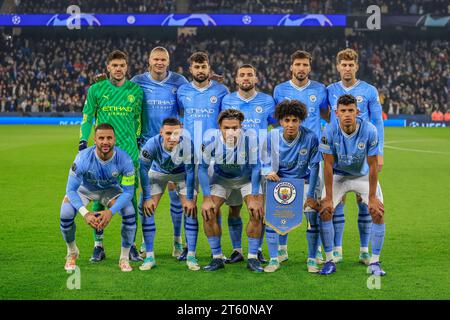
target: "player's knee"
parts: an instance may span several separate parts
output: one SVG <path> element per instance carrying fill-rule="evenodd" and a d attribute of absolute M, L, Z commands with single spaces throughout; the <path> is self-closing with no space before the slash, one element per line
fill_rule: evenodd
<path fill-rule="evenodd" d="M 333 219 L 333 215 L 331 211 L 327 210 L 323 211 L 320 215 L 320 220 L 325 222 L 327 221 L 331 221 Z"/>
<path fill-rule="evenodd" d="M 113 199 L 109 201 L 108 204 L 108 208 L 110 208 L 115 204 L 116 200 L 117 199 Z"/>
<path fill-rule="evenodd" d="M 356 195 L 356 200 L 359 205 L 362 201 L 362 197 L 360 195 Z"/>
<path fill-rule="evenodd" d="M 341 202 L 344 206 L 345 205 L 346 199 L 346 195 L 344 195 L 341 200 Z"/>
<path fill-rule="evenodd" d="M 382 216 L 376 215 L 377 216 L 373 215 L 372 216 L 372 222 L 375 224 L 384 224 L 384 218 Z"/>
<path fill-rule="evenodd" d="M 63 202 L 61 206 L 60 215 L 60 219 L 63 224 L 65 223 L 63 222 L 71 222 L 74 220 L 76 213 L 76 209 L 72 206 L 70 202 Z"/>
<path fill-rule="evenodd" d="M 63 203 L 70 203 L 70 201 L 68 197 L 66 195 L 63 199 Z"/>

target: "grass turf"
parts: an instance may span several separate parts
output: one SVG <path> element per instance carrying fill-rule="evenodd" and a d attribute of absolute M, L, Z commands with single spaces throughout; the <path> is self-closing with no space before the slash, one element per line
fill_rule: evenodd
<path fill-rule="evenodd" d="M 448 236 L 450 228 L 448 216 L 450 175 L 450 129 L 386 128 L 385 166 L 380 177 L 386 209 L 387 234 L 382 254 L 383 267 L 389 274 L 382 278 L 380 290 L 369 290 L 364 266 L 358 264 L 359 240 L 357 225 L 357 209 L 353 194 L 347 197 L 344 243 L 344 262 L 338 265 L 338 272 L 329 277 L 307 274 L 306 269 L 306 253 L 305 224 L 289 236 L 289 259 L 278 272 L 271 274 L 254 274 L 248 271 L 245 264 L 227 265 L 225 269 L 213 273 L 188 271 L 184 263 L 175 261 L 171 256 L 173 234 L 167 195 L 164 196 L 156 215 L 157 228 L 155 250 L 158 268 L 145 272 L 139 272 L 137 263 L 132 273 L 121 273 L 117 265 L 120 248 L 120 218 L 115 217 L 105 232 L 106 260 L 98 264 L 89 263 L 93 243 L 92 232 L 78 215 L 77 220 L 77 243 L 81 253 L 78 263 L 81 271 L 81 290 L 70 290 L 65 286 L 69 275 L 63 269 L 66 250 L 59 228 L 59 211 L 65 188 L 68 171 L 77 151 L 78 127 L 34 126 L 0 126 L 0 134 L 4 137 L 0 144 L 0 202 L 2 206 L 0 216 L 0 299 L 447 299 L 450 289 Z M 210 261 L 209 247 L 200 225 L 197 255 L 202 266 Z M 226 255 L 232 253 L 225 214 L 222 244 Z M 243 244 L 246 253 L 247 241 L 244 233 Z M 247 213 L 243 209 L 242 218 L 247 222 Z M 139 226 L 138 244 L 142 238 Z"/>

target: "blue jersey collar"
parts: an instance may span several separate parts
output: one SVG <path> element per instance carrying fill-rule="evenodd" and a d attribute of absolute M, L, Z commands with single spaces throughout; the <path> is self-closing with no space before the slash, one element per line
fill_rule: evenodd
<path fill-rule="evenodd" d="M 289 147 L 296 145 L 299 140 L 301 136 L 302 131 L 300 126 L 299 131 L 296 137 L 293 141 L 289 142 L 284 138 L 284 129 L 282 130 L 280 130 L 281 136 L 282 141 Z"/>
<path fill-rule="evenodd" d="M 96 151 L 96 148 L 94 148 L 94 153 L 96 158 L 98 159 L 101 164 L 106 164 L 112 161 L 113 157 L 114 158 L 116 154 L 116 150 L 114 147 L 113 154 L 110 159 L 109 159 L 105 161 L 101 159 L 98 155 Z"/>
<path fill-rule="evenodd" d="M 311 80 L 308 80 L 307 84 L 302 87 L 300 87 L 294 84 L 292 80 L 289 80 L 289 84 L 294 88 L 297 90 L 302 91 L 308 87 L 311 83 Z"/>
<path fill-rule="evenodd" d="M 210 88 L 213 84 L 213 82 L 214 81 L 210 80 L 208 85 L 206 87 L 202 88 L 197 87 L 192 80 L 191 83 L 190 81 L 192 87 L 198 91 L 201 92 L 203 92 Z"/>
<path fill-rule="evenodd" d="M 166 78 L 160 81 L 158 81 L 152 78 L 151 74 L 148 70 L 146 73 L 146 74 L 149 80 L 154 83 L 157 84 L 162 85 L 167 82 L 170 77 L 171 77 L 172 73 L 171 71 L 168 71 Z"/>
<path fill-rule="evenodd" d="M 342 82 L 342 81 L 337 82 L 339 83 L 339 84 L 343 89 L 343 90 L 347 92 L 355 88 L 360 84 L 360 80 L 357 79 L 357 80 L 354 85 L 353 85 L 350 87 L 345 87 Z"/>
<path fill-rule="evenodd" d="M 247 99 L 241 96 L 237 90 L 236 92 L 236 96 L 241 100 L 248 103 L 249 102 L 256 98 L 256 97 L 258 94 L 257 90 L 254 95 L 248 98 Z"/>

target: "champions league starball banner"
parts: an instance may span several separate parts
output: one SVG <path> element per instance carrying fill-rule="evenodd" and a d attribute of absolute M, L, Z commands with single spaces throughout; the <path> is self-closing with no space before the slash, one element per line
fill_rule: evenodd
<path fill-rule="evenodd" d="M 317 27 L 346 27 L 346 15 L 300 14 L 100 14 L 78 13 L 76 14 L 6 14 L 0 15 L 0 26 L 20 27 L 33 26 L 66 27 L 72 28 L 75 26 L 87 27 L 88 26 L 98 27 L 105 26 L 172 26 L 177 27 L 220 26 L 269 26 L 292 27 L 302 27 L 306 26 Z"/>
<path fill-rule="evenodd" d="M 302 179 L 282 178 L 280 182 L 267 181 L 266 188 L 265 224 L 271 227 L 280 235 L 284 235 L 301 225 L 302 221 L 304 189 L 304 180 Z"/>

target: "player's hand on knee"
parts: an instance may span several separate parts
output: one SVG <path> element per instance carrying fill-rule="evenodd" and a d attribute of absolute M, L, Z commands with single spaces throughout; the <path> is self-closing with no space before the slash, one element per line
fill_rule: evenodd
<path fill-rule="evenodd" d="M 326 197 L 321 201 L 320 205 L 320 209 L 319 214 L 320 212 L 320 217 L 322 220 L 323 221 L 328 221 L 332 219 L 333 209 L 333 202 L 331 198 L 332 197 Z"/>
<path fill-rule="evenodd" d="M 318 202 L 315 199 L 308 197 L 305 202 L 304 207 L 304 209 L 308 208 L 308 207 L 316 211 L 318 211 L 320 210 L 320 206 Z"/>
<path fill-rule="evenodd" d="M 206 222 L 207 221 L 208 221 L 213 218 L 213 217 L 215 213 L 215 205 L 211 198 L 209 197 L 205 197 L 203 202 L 201 210 L 202 210 L 202 215 Z"/>
<path fill-rule="evenodd" d="M 99 223 L 98 219 L 93 213 L 89 212 L 84 216 L 84 218 L 85 222 L 93 228 L 96 229 L 98 229 Z"/>
<path fill-rule="evenodd" d="M 107 225 L 108 225 L 112 218 L 112 211 L 110 210 L 105 210 L 97 212 L 99 221 L 98 229 L 103 230 L 101 229 L 105 229 Z"/>
<path fill-rule="evenodd" d="M 263 216 L 263 210 L 262 203 L 253 198 L 249 199 L 247 206 L 251 217 L 257 220 L 262 220 Z"/>
<path fill-rule="evenodd" d="M 186 200 L 183 208 L 186 215 L 192 218 L 196 218 L 197 214 L 197 210 L 196 203 L 192 200 Z"/>
<path fill-rule="evenodd" d="M 384 206 L 382 202 L 376 197 L 371 197 L 370 199 L 369 197 L 369 202 L 368 209 L 369 207 L 369 212 L 373 218 L 380 217 L 380 218 L 383 217 L 384 213 Z"/>
<path fill-rule="evenodd" d="M 153 199 L 148 199 L 143 202 L 142 209 L 145 216 L 149 217 L 155 213 L 156 207 L 155 203 L 154 203 Z"/>
<path fill-rule="evenodd" d="M 270 181 L 276 182 L 280 181 L 280 177 L 274 172 L 269 172 L 271 173 L 267 174 L 266 179 Z"/>

